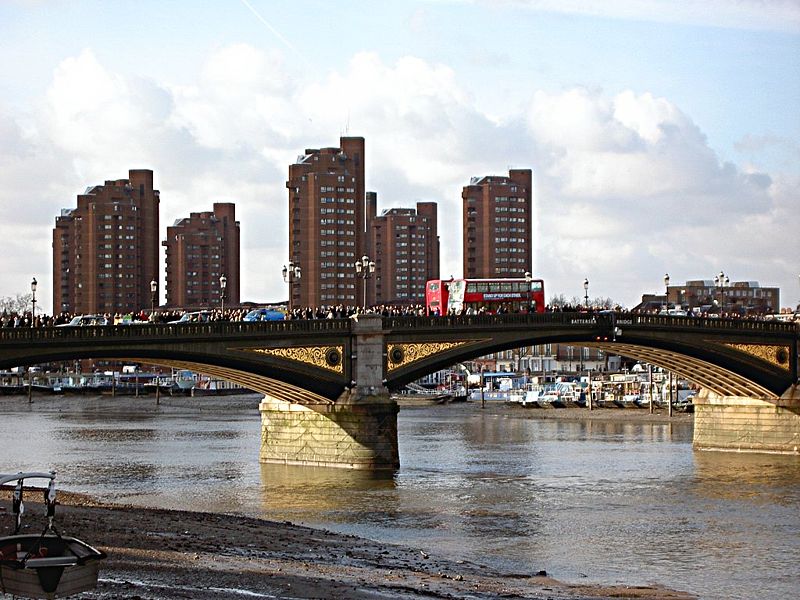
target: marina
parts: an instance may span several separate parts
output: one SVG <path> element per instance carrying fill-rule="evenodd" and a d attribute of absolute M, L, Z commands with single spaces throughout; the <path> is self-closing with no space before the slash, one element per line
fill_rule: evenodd
<path fill-rule="evenodd" d="M 608 373 L 585 376 L 554 376 L 552 382 L 541 383 L 544 378 L 527 376 L 511 373 L 492 373 L 485 377 L 485 387 L 470 388 L 466 399 L 475 402 L 505 402 L 531 408 L 560 408 L 575 407 L 588 408 L 590 399 L 592 407 L 603 408 L 665 408 L 671 403 L 673 411 L 684 412 L 693 412 L 692 400 L 698 389 L 685 380 L 668 381 L 662 373 L 645 372 L 639 364 L 633 373 Z"/>
<path fill-rule="evenodd" d="M 230 381 L 201 375 L 187 370 L 174 370 L 169 374 L 146 372 L 140 372 L 138 367 L 131 366 L 119 371 L 106 371 L 87 373 L 42 372 L 38 368 L 27 373 L 10 371 L 0 372 L 0 395 L 95 395 L 100 394 L 117 396 L 164 395 L 228 395 L 250 393 L 247 388 Z"/>

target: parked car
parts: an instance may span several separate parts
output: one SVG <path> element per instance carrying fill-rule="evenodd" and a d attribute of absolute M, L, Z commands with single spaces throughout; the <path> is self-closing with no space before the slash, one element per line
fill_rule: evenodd
<path fill-rule="evenodd" d="M 68 323 L 59 325 L 56 327 L 69 327 L 92 326 L 97 326 L 108 325 L 109 323 L 108 319 L 102 315 L 80 315 L 75 317 Z"/>
<path fill-rule="evenodd" d="M 114 323 L 116 325 L 137 325 L 148 324 L 151 322 L 147 319 L 135 318 L 140 315 L 132 315 L 128 314 L 121 317 L 115 318 Z"/>
<path fill-rule="evenodd" d="M 280 321 L 285 319 L 285 312 L 282 310 L 274 308 L 258 308 L 260 309 L 255 309 L 247 313 L 243 319 L 245 321 Z"/>
<path fill-rule="evenodd" d="M 199 311 L 189 312 L 183 314 L 179 319 L 169 322 L 173 324 L 196 323 L 203 323 L 212 322 L 214 313 L 213 311 L 207 310 L 203 310 Z"/>

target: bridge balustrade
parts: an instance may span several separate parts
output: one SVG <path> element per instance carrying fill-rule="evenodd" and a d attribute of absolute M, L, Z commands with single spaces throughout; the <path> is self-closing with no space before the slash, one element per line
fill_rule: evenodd
<path fill-rule="evenodd" d="M 100 338 L 135 338 L 142 339 L 184 336 L 197 336 L 204 337 L 239 334 L 252 335 L 265 335 L 325 332 L 335 332 L 350 333 L 350 319 L 325 319 L 323 320 L 299 320 L 264 322 L 215 322 L 209 323 L 121 325 L 77 327 L 0 328 L 0 341 L 82 340 Z"/>
<path fill-rule="evenodd" d="M 588 326 L 609 326 L 613 322 L 620 327 L 639 326 L 674 329 L 703 329 L 733 331 L 752 331 L 797 335 L 800 330 L 798 324 L 773 321 L 757 321 L 741 319 L 725 319 L 620 313 L 570 313 L 437 316 L 395 316 L 383 318 L 384 327 L 395 330 L 424 328 L 431 329 L 478 326 L 493 327 L 500 325 L 515 326 L 572 326 L 584 328 Z M 15 341 L 80 340 L 103 338 L 135 338 L 140 339 L 182 336 L 197 337 L 240 335 L 265 335 L 337 332 L 348 334 L 351 330 L 351 319 L 312 319 L 263 322 L 230 322 L 124 325 L 77 327 L 26 328 L 0 328 L 0 341 Z"/>
<path fill-rule="evenodd" d="M 781 333 L 796 334 L 800 328 L 795 324 L 778 322 L 737 319 L 724 319 L 659 315 L 643 315 L 627 313 L 564 313 L 474 315 L 416 316 L 385 317 L 383 323 L 392 329 L 443 328 L 471 326 L 523 325 L 527 326 L 544 325 L 571 326 L 583 327 L 595 325 L 611 325 L 612 318 L 617 325 L 623 326 L 627 325 L 656 327 L 748 331 L 759 331 L 767 333 Z"/>

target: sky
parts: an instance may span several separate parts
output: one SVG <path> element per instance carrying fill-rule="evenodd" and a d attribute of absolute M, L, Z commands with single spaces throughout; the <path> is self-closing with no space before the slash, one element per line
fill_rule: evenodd
<path fill-rule="evenodd" d="M 379 211 L 429 201 L 438 202 L 442 277 L 461 276 L 461 189 L 474 176 L 507 174 L 509 168 L 531 168 L 534 176 L 534 274 L 544 279 L 548 296 L 583 297 L 583 278 L 590 280 L 589 295 L 634 307 L 644 293 L 663 293 L 665 272 L 673 285 L 723 272 L 732 280 L 780 287 L 783 307 L 800 303 L 800 0 L 427 0 L 181 1 L 1 0 L 0 19 L 0 297 L 29 293 L 32 276 L 38 278 L 37 308 L 52 312 L 52 230 L 61 209 L 77 206 L 77 196 L 89 186 L 127 177 L 129 169 L 151 169 L 161 196 L 161 238 L 176 219 L 211 209 L 214 202 L 234 202 L 241 227 L 242 301 L 283 301 L 289 293 L 279 271 L 288 260 L 287 168 L 308 148 L 337 146 L 341 135 L 365 137 L 366 189 L 377 192 Z"/>

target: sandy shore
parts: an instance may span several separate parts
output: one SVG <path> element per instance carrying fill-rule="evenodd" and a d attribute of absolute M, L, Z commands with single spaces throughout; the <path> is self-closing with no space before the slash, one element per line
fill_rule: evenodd
<path fill-rule="evenodd" d="M 589 420 L 596 421 L 611 421 L 623 423 L 693 423 L 694 414 L 674 411 L 671 417 L 665 408 L 654 408 L 653 414 L 646 408 L 594 408 L 591 412 L 588 408 L 582 407 L 548 408 L 528 407 L 497 401 L 488 401 L 482 408 L 480 401 L 471 401 L 467 403 L 459 402 L 443 406 L 447 406 L 454 410 L 467 410 L 477 412 L 483 412 L 515 418 L 546 419 L 553 419 L 577 421 Z M 435 406 L 436 402 L 422 398 L 408 398 L 402 397 L 397 400 L 401 410 L 405 409 L 410 410 L 417 408 Z"/>
<path fill-rule="evenodd" d="M 480 565 L 440 559 L 417 550 L 300 526 L 229 515 L 147 509 L 101 504 L 81 495 L 60 492 L 57 524 L 62 533 L 81 538 L 108 553 L 108 558 L 102 563 L 98 589 L 81 597 L 101 599 L 258 598 L 380 599 L 395 598 L 467 598 L 474 599 L 519 598 L 549 599 L 628 598 L 667 600 L 693 598 L 686 594 L 653 587 L 607 587 L 574 585 L 558 582 L 541 573 L 499 573 Z M 38 532 L 43 523 L 43 506 L 30 500 L 26 504 L 26 530 Z M 9 489 L 0 493 L 0 535 L 10 534 Z"/>
<path fill-rule="evenodd" d="M 510 416 L 541 419 L 583 420 L 606 421 L 612 421 L 630 423 L 693 423 L 694 415 L 690 413 L 674 412 L 670 417 L 666 409 L 656 408 L 652 414 L 647 408 L 595 408 L 590 411 L 586 408 L 575 407 L 547 409 L 541 408 L 511 407 L 504 412 Z"/>

